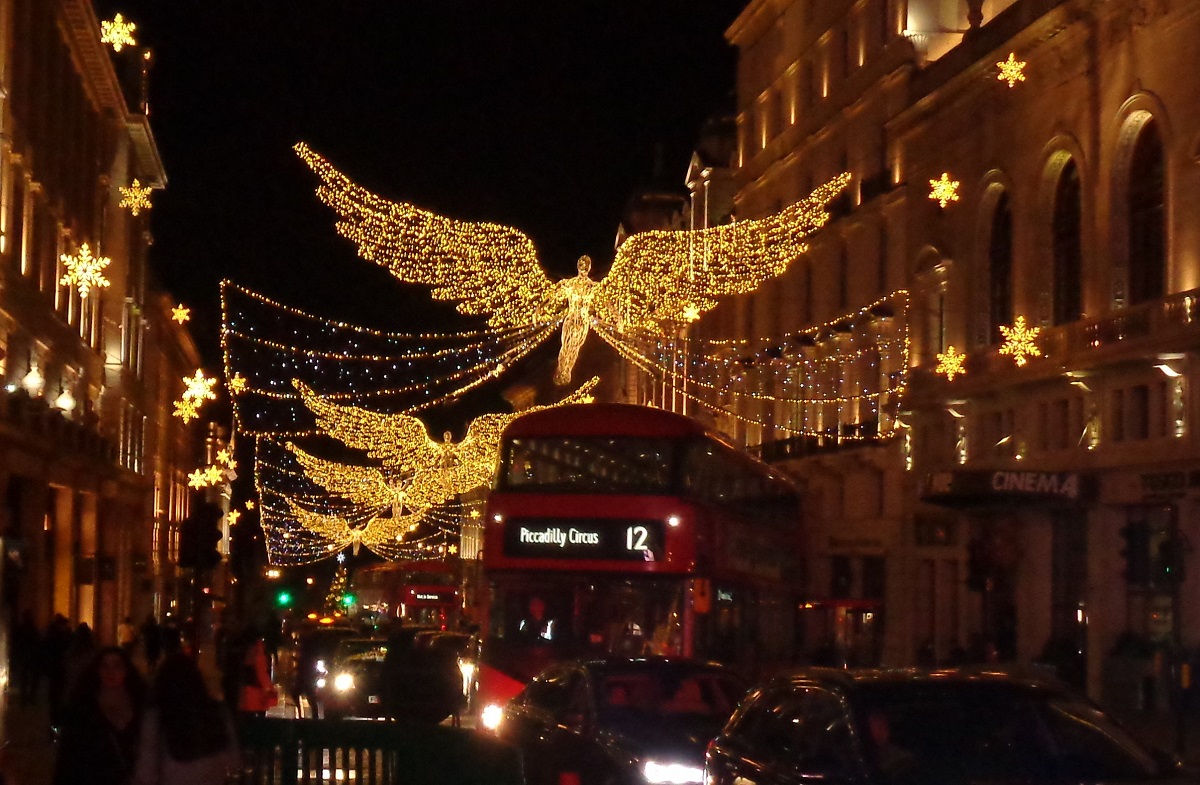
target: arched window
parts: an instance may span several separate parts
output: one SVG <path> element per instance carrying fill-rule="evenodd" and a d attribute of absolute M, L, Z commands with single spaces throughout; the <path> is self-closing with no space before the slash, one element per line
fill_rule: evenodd
<path fill-rule="evenodd" d="M 1063 324 L 1075 321 L 1082 315 L 1082 242 L 1081 219 L 1081 189 L 1078 169 L 1074 160 L 1069 160 L 1060 173 L 1055 193 L 1052 230 L 1053 234 L 1053 324 Z"/>
<path fill-rule="evenodd" d="M 1008 193 L 1003 193 L 998 199 L 994 210 L 988 248 L 989 276 L 989 311 L 990 323 L 989 342 L 997 342 L 1000 336 L 999 329 L 1001 325 L 1011 325 L 1013 321 L 1012 288 L 1012 214 Z"/>
<path fill-rule="evenodd" d="M 1161 298 L 1165 294 L 1166 262 L 1165 223 L 1164 153 L 1161 138 L 1153 120 L 1146 122 L 1140 130 L 1131 156 L 1129 174 L 1129 242 L 1128 246 L 1129 300 L 1130 305 Z"/>

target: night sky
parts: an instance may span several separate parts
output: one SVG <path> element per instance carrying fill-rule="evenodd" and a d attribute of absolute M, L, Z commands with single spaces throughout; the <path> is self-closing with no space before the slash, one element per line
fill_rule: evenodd
<path fill-rule="evenodd" d="M 194 309 L 193 330 L 208 365 L 218 366 L 218 282 L 224 277 L 311 312 L 380 329 L 443 331 L 467 326 L 448 305 L 431 305 L 425 288 L 405 286 L 363 259 L 334 230 L 334 214 L 315 199 L 316 180 L 290 148 L 303 139 L 353 178 L 379 193 L 457 217 L 512 224 L 532 236 L 547 267 L 557 277 L 572 274 L 577 256 L 589 252 L 605 270 L 623 204 L 638 187 L 651 183 L 658 158 L 666 183 L 682 190 L 687 161 L 705 117 L 731 109 L 735 54 L 722 37 L 745 0 L 504 2 L 500 0 L 324 0 L 96 0 L 101 19 L 119 10 L 138 24 L 139 43 L 155 51 L 150 97 L 152 123 L 169 178 L 168 190 L 154 195 L 152 262 L 161 284 Z"/>

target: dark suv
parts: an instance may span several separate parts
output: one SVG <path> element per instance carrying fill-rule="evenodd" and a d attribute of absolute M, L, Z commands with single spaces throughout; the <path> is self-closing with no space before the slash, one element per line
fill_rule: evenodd
<path fill-rule="evenodd" d="M 991 672 L 939 671 L 851 671 L 812 669 L 777 679 L 751 692 L 709 748 L 706 757 L 707 785 L 783 785 L 814 782 L 895 785 L 979 785 L 989 783 L 1021 783 L 1025 785 L 1075 785 L 1105 782 L 1145 782 L 1179 775 L 1177 763 L 1144 747 L 1088 700 L 1059 685 L 1045 681 Z"/>

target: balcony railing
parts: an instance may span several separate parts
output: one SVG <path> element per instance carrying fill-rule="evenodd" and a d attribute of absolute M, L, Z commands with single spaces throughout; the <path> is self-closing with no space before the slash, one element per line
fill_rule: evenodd
<path fill-rule="evenodd" d="M 825 434 L 800 435 L 781 439 L 765 441 L 747 449 L 750 453 L 769 463 L 779 461 L 839 453 L 879 446 L 890 441 L 877 439 L 878 424 L 874 421 L 857 424 L 846 424 L 842 426 L 840 434 L 832 432 Z"/>
<path fill-rule="evenodd" d="M 22 390 L 10 393 L 0 390 L 0 427 L 7 426 L 36 439 L 42 444 L 56 452 L 100 460 L 106 463 L 115 464 L 117 459 L 117 450 L 115 445 L 99 433 L 94 425 L 68 419 L 58 410 L 50 407 L 44 398 L 32 398 Z"/>

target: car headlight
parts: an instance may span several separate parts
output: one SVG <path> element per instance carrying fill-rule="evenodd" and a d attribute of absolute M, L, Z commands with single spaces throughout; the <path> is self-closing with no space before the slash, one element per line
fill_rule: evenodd
<path fill-rule="evenodd" d="M 482 710 L 480 720 L 482 726 L 489 731 L 496 731 L 502 722 L 503 716 L 503 707 L 497 704 L 489 704 Z"/>
<path fill-rule="evenodd" d="M 475 672 L 475 665 L 473 662 L 465 660 L 459 660 L 458 667 L 464 679 L 469 682 L 472 679 Z"/>
<path fill-rule="evenodd" d="M 704 776 L 703 769 L 698 766 L 674 762 L 667 762 L 650 760 L 645 762 L 643 766 L 643 775 L 647 782 L 656 785 L 691 785 L 703 782 Z"/>
<path fill-rule="evenodd" d="M 315 684 L 318 689 L 324 689 L 327 683 L 325 678 L 321 677 L 316 680 Z"/>
<path fill-rule="evenodd" d="M 343 672 L 338 674 L 334 680 L 334 687 L 339 691 L 344 692 L 353 689 L 354 685 L 354 679 L 352 674 Z"/>
<path fill-rule="evenodd" d="M 315 670 L 319 673 L 323 674 L 327 673 L 327 667 L 325 662 L 322 658 L 315 661 Z"/>

